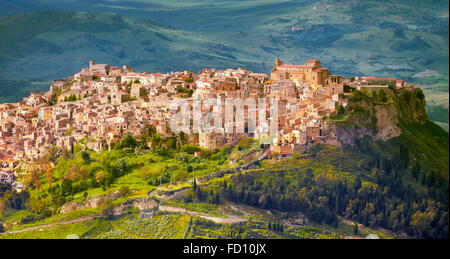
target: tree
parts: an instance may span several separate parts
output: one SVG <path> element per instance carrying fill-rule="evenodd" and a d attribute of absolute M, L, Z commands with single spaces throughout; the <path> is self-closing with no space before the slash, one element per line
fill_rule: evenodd
<path fill-rule="evenodd" d="M 417 181 L 419 178 L 419 176 L 421 172 L 421 167 L 419 162 L 417 160 L 416 163 L 412 171 L 411 172 L 412 177 Z"/>
<path fill-rule="evenodd" d="M 50 163 L 44 166 L 44 170 L 43 168 L 46 177 L 50 187 L 52 186 L 53 180 L 53 174 L 54 172 L 53 167 L 53 163 L 50 162 Z"/>
<path fill-rule="evenodd" d="M 0 197 L 3 197 L 3 194 L 7 192 L 7 191 L 11 191 L 12 190 L 11 185 L 4 183 L 0 183 Z"/>
<path fill-rule="evenodd" d="M 102 202 L 101 209 L 101 216 L 108 218 L 112 217 L 113 213 L 114 213 L 114 209 L 113 200 L 109 198 L 107 198 Z"/>
<path fill-rule="evenodd" d="M 97 172 L 95 177 L 96 181 L 98 184 L 102 184 L 106 181 L 107 175 L 108 174 L 103 171 L 98 171 L 100 172 Z"/>
<path fill-rule="evenodd" d="M 433 212 L 425 212 L 417 211 L 412 215 L 410 224 L 419 236 L 429 236 L 429 234 L 430 228 L 434 218 L 434 216 Z"/>
<path fill-rule="evenodd" d="M 271 204 L 270 201 L 270 197 L 268 195 L 264 194 L 261 196 L 260 197 L 258 201 L 258 204 L 263 208 L 269 208 Z"/>
<path fill-rule="evenodd" d="M 47 204 L 46 200 L 39 197 L 31 196 L 28 202 L 28 207 L 30 210 L 31 211 L 38 214 L 41 214 L 45 212 L 47 208 Z"/>
<path fill-rule="evenodd" d="M 81 156 L 84 162 L 87 164 L 89 163 L 91 158 L 90 159 L 90 154 L 88 152 L 84 151 L 81 153 Z"/>
<path fill-rule="evenodd" d="M 129 186 L 122 186 L 119 190 L 120 194 L 123 196 L 125 196 L 129 194 L 130 193 L 130 189 Z"/>
<path fill-rule="evenodd" d="M 6 211 L 6 207 L 5 202 L 3 199 L 0 199 L 0 218 L 5 216 Z"/>
<path fill-rule="evenodd" d="M 358 224 L 354 223 L 353 226 L 353 233 L 354 235 L 358 235 L 359 233 L 359 231 Z"/>
<path fill-rule="evenodd" d="M 62 183 L 61 184 L 61 196 L 67 196 L 71 195 L 73 190 L 72 181 L 69 179 L 63 179 Z"/>
<path fill-rule="evenodd" d="M 51 99 L 47 101 L 47 105 L 50 106 L 51 106 L 55 105 L 58 101 L 58 95 L 57 93 L 53 93 L 50 98 Z"/>
<path fill-rule="evenodd" d="M 194 176 L 193 183 L 193 190 L 196 191 L 197 189 L 197 184 L 196 179 Z"/>
<path fill-rule="evenodd" d="M 120 159 L 114 163 L 112 167 L 112 173 L 114 177 L 119 177 L 125 175 L 129 169 L 127 162 L 123 159 Z"/>
<path fill-rule="evenodd" d="M 362 186 L 361 176 L 358 175 L 358 176 L 355 181 L 354 187 L 354 191 L 357 192 Z"/>
<path fill-rule="evenodd" d="M 307 152 L 313 156 L 313 157 L 317 156 L 318 153 L 322 150 L 322 146 L 319 144 L 314 144 L 310 146 L 309 146 L 307 150 Z"/>
<path fill-rule="evenodd" d="M 341 117 L 345 114 L 345 107 L 344 109 L 343 105 L 339 104 L 338 106 L 337 113 L 338 111 L 338 116 Z"/>
<path fill-rule="evenodd" d="M 352 88 L 348 85 L 344 85 L 343 89 L 345 93 L 350 93 L 352 90 Z"/>
<path fill-rule="evenodd" d="M 404 145 L 400 145 L 400 149 L 399 153 L 400 157 L 402 163 L 399 164 L 403 164 L 403 168 L 407 168 L 409 160 L 409 148 Z"/>
<path fill-rule="evenodd" d="M 120 144 L 120 148 L 134 148 L 138 145 L 137 144 L 136 140 L 132 136 L 128 134 L 122 140 Z"/>
<path fill-rule="evenodd" d="M 201 148 L 195 145 L 191 144 L 186 144 L 181 147 L 181 151 L 185 152 L 189 154 L 194 154 L 196 152 L 200 152 L 201 150 Z"/>
<path fill-rule="evenodd" d="M 194 177 L 193 184 L 193 198 L 195 201 L 199 201 L 202 200 L 202 196 L 203 196 L 202 192 L 200 188 L 197 184 L 196 180 Z"/>
<path fill-rule="evenodd" d="M 64 99 L 65 102 L 73 102 L 79 100 L 77 99 L 81 99 L 74 94 L 69 95 L 71 96 L 66 96 Z"/>
<path fill-rule="evenodd" d="M 283 228 L 282 230 L 282 224 L 279 222 L 277 222 L 276 225 L 276 229 L 274 229 L 278 232 L 282 232 Z"/>
<path fill-rule="evenodd" d="M 377 101 L 382 102 L 383 102 L 383 103 L 388 101 L 387 95 L 385 91 L 383 90 L 377 90 L 379 91 L 375 92 Z"/>
<path fill-rule="evenodd" d="M 88 193 L 86 190 L 83 194 L 83 200 L 86 201 L 88 197 Z"/>

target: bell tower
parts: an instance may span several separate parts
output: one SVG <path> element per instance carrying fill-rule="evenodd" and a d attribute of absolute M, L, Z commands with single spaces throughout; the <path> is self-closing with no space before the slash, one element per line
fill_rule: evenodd
<path fill-rule="evenodd" d="M 274 64 L 273 71 L 276 71 L 279 65 L 280 67 L 283 63 L 282 60 L 277 58 L 276 60 L 275 58 Z"/>

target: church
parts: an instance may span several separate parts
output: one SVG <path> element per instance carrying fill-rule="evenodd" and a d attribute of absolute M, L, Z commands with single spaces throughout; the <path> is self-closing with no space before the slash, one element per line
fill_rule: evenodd
<path fill-rule="evenodd" d="M 308 60 L 305 65 L 293 65 L 283 64 L 283 61 L 279 59 L 275 59 L 274 67 L 271 73 L 271 81 L 281 81 L 288 80 L 293 81 L 306 82 L 316 87 L 325 87 L 340 84 L 342 80 L 341 76 L 335 75 L 331 75 L 328 69 L 321 66 L 319 60 Z"/>

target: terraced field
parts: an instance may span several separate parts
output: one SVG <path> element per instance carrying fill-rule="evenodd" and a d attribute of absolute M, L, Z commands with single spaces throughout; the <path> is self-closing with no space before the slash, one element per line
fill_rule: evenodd
<path fill-rule="evenodd" d="M 181 239 L 185 234 L 188 225 L 190 221 L 190 216 L 174 214 L 158 215 L 150 219 L 139 219 L 136 214 L 113 220 L 95 219 L 78 222 L 74 222 L 69 224 L 62 224 L 34 229 L 29 229 L 25 231 L 20 231 L 12 233 L 0 234 L 0 239 L 4 238 L 9 239 L 13 238 L 18 239 L 26 238 L 35 239 L 64 239 L 71 235 L 76 235 L 80 238 L 99 239 Z"/>
<path fill-rule="evenodd" d="M 164 239 L 182 239 L 189 223 L 190 217 L 185 215 L 179 215 L 169 214 L 167 215 L 158 215 L 151 219 L 138 219 L 134 217 L 127 217 L 121 220 L 113 221 L 111 224 L 111 228 L 109 231 L 90 236 L 90 238 L 111 239 Z"/>

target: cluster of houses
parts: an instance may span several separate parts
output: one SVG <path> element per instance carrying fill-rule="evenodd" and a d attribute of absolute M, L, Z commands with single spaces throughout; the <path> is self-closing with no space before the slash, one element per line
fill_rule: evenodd
<path fill-rule="evenodd" d="M 162 136 L 169 136 L 174 134 L 170 126 L 171 120 L 179 111 L 173 107 L 182 102 L 193 103 L 194 99 L 206 100 L 210 98 L 277 98 L 278 111 L 276 119 L 270 112 L 262 116 L 268 121 L 277 123 L 278 132 L 274 133 L 223 131 L 206 132 L 200 131 L 189 139 L 196 144 L 211 149 L 234 143 L 243 137 L 268 138 L 272 151 L 285 155 L 301 150 L 310 143 L 324 143 L 339 145 L 333 133 L 328 131 L 326 117 L 336 112 L 338 105 L 347 106 L 344 85 L 359 89 L 365 88 L 370 89 L 387 88 L 391 83 L 400 88 L 405 82 L 389 78 L 380 79 L 367 77 L 345 79 L 337 75 L 333 75 L 316 60 L 310 60 L 304 65 L 288 65 L 277 59 L 270 75 L 252 72 L 243 68 L 222 70 L 204 69 L 197 74 L 190 71 L 163 73 L 134 72 L 130 66 L 116 67 L 90 61 L 88 67 L 70 77 L 54 81 L 48 92 L 42 93 L 33 92 L 18 103 L 0 104 L 0 163 L 7 161 L 37 160 L 45 154 L 51 146 L 58 146 L 67 150 L 73 150 L 75 143 L 83 143 L 86 147 L 97 151 L 109 148 L 111 144 L 127 134 L 139 137 L 147 126 L 153 126 Z M 1 170 L 1 181 L 8 182 L 14 181 L 6 170 Z M 209 112 L 211 108 L 201 108 L 201 113 Z M 219 111 L 225 116 L 226 108 Z M 248 116 L 250 111 L 246 110 L 244 115 Z M 245 120 L 243 127 L 249 127 Z M 265 126 L 257 123 L 258 127 Z"/>
<path fill-rule="evenodd" d="M 15 185 L 15 180 L 17 176 L 14 170 L 14 168 L 17 164 L 18 163 L 14 163 L 10 160 L 5 160 L 4 157 L 2 162 L 2 157 L 0 157 L 0 184 L 7 184 L 12 185 L 15 187 L 19 187 L 16 189 L 20 189 L 24 186 L 20 185 L 19 186 Z"/>

